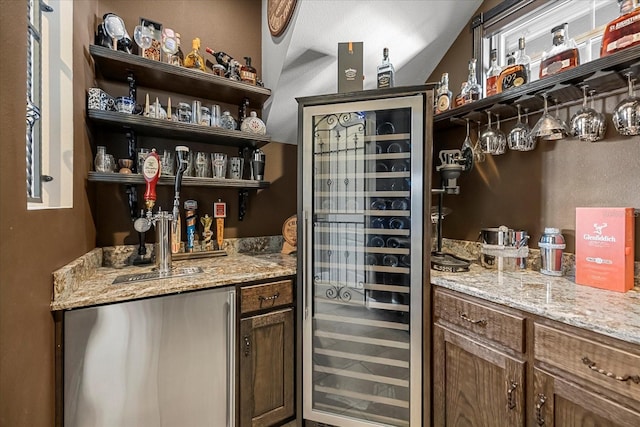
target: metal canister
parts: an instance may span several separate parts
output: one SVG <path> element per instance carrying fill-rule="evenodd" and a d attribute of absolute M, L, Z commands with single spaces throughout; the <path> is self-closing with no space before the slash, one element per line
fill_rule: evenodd
<path fill-rule="evenodd" d="M 541 267 L 540 272 L 547 275 L 558 276 L 562 276 L 562 265 L 563 251 L 566 247 L 565 240 L 563 236 L 558 228 L 545 228 L 543 234 L 540 239 L 539 246 L 541 254 Z"/>

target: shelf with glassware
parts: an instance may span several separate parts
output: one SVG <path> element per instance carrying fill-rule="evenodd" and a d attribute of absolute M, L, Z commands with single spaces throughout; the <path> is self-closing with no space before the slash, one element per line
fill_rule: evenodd
<path fill-rule="evenodd" d="M 531 114 L 543 111 L 545 93 L 549 103 L 561 105 L 579 102 L 583 96 L 581 86 L 587 85 L 589 90 L 599 94 L 622 91 L 627 87 L 627 74 L 640 77 L 640 46 L 634 46 L 605 57 L 599 58 L 576 67 L 508 90 L 504 92 L 481 99 L 435 115 L 434 120 L 434 130 L 440 130 L 463 124 L 465 119 L 477 122 L 486 122 L 486 111 L 499 114 L 503 120 L 518 116 L 516 104 Z"/>
<path fill-rule="evenodd" d="M 209 187 L 233 189 L 263 189 L 270 187 L 270 182 L 244 179 L 239 179 L 198 177 L 182 176 L 182 186 L 187 187 Z M 88 180 L 94 182 L 134 185 L 145 185 L 143 174 L 107 172 L 96 172 L 90 171 L 88 174 Z M 175 175 L 162 175 L 159 179 L 157 185 L 162 185 L 173 186 L 175 181 Z"/>
<path fill-rule="evenodd" d="M 132 129 L 140 136 L 147 136 L 193 142 L 203 142 L 215 145 L 233 146 L 240 147 L 244 146 L 261 147 L 271 141 L 270 135 L 262 135 L 236 130 L 225 129 L 221 127 L 205 126 L 200 124 L 188 123 L 124 113 L 116 111 L 107 111 L 95 109 L 87 109 L 87 116 L 92 122 L 111 128 L 119 128 L 125 131 Z"/>

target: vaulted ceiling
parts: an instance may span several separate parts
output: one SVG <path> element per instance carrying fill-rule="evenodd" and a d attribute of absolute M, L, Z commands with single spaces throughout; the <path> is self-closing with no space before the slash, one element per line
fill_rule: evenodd
<path fill-rule="evenodd" d="M 382 58 L 382 48 L 389 47 L 390 59 L 396 69 L 396 86 L 418 85 L 424 83 L 480 5 L 483 0 L 298 0 L 291 22 L 283 35 L 277 38 L 271 37 L 266 20 L 267 0 L 263 0 L 262 51 L 262 78 L 266 87 L 272 89 L 273 93 L 263 110 L 263 116 L 272 139 L 279 142 L 296 143 L 297 135 L 297 97 L 337 93 L 337 58 L 338 42 L 364 42 L 364 89 L 374 89 L 376 85 L 376 68 Z"/>

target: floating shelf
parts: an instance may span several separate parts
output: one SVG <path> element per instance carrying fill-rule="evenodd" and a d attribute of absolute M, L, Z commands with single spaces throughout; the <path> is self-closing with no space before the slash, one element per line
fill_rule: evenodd
<path fill-rule="evenodd" d="M 486 122 L 487 118 L 486 110 L 500 114 L 500 119 L 507 119 L 517 115 L 516 104 L 520 104 L 523 109 L 528 108 L 530 114 L 543 109 L 543 101 L 542 94 L 547 92 L 550 101 L 556 99 L 558 103 L 562 104 L 582 99 L 581 84 L 588 84 L 590 88 L 600 94 L 624 88 L 627 84 L 626 79 L 623 74 L 627 71 L 631 71 L 636 78 L 640 78 L 640 45 L 616 53 L 606 57 L 597 59 L 552 76 L 537 80 L 514 89 L 476 101 L 434 116 L 434 130 L 440 130 L 464 124 L 464 119 Z"/>
<path fill-rule="evenodd" d="M 262 146 L 271 141 L 270 136 L 253 134 L 236 130 L 229 130 L 216 127 L 158 119 L 111 111 L 88 109 L 87 114 L 91 121 L 112 128 L 117 127 L 124 130 L 132 129 L 140 136 L 150 136 L 185 141 L 210 143 L 215 145 L 236 146 L 250 146 L 255 147 Z"/>
<path fill-rule="evenodd" d="M 244 98 L 248 98 L 252 108 L 260 108 L 271 95 L 271 90 L 207 73 L 152 60 L 135 55 L 113 50 L 102 46 L 90 45 L 88 50 L 95 62 L 96 73 L 106 79 L 127 83 L 130 73 L 135 74 L 136 85 L 172 92 L 238 105 Z"/>
<path fill-rule="evenodd" d="M 236 189 L 263 189 L 270 187 L 270 182 L 266 181 L 245 180 L 210 178 L 200 178 L 183 176 L 182 181 L 182 186 L 187 187 L 210 187 Z M 102 173 L 90 171 L 88 177 L 88 181 L 121 184 L 138 184 L 142 185 L 146 182 L 141 174 Z M 174 186 L 175 181 L 175 176 L 165 176 L 159 178 L 158 185 Z"/>

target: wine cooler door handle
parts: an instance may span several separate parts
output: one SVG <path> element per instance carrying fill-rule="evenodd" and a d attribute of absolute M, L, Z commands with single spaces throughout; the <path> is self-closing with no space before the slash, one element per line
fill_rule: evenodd
<path fill-rule="evenodd" d="M 303 270 L 305 273 L 303 277 L 304 282 L 302 287 L 303 293 L 304 319 L 307 319 L 309 314 L 309 303 L 308 296 L 310 290 L 306 288 L 312 286 L 311 274 L 312 272 L 308 265 L 308 245 L 306 244 L 308 228 L 308 215 L 307 211 L 303 211 L 303 233 L 302 237 L 303 259 Z"/>

